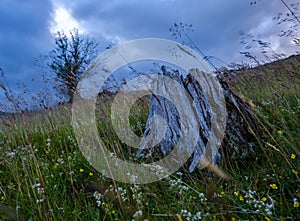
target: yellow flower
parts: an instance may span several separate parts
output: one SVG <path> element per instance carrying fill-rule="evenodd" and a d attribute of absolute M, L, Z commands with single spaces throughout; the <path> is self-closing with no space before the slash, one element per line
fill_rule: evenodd
<path fill-rule="evenodd" d="M 89 176 L 93 176 L 94 175 L 91 171 L 89 174 Z"/>
<path fill-rule="evenodd" d="M 291 159 L 295 159 L 296 157 L 296 155 L 295 154 L 291 154 Z"/>
<path fill-rule="evenodd" d="M 273 189 L 278 189 L 277 185 L 275 184 L 270 184 L 270 187 Z"/>
<path fill-rule="evenodd" d="M 221 195 L 224 195 L 226 193 L 223 191 L 222 190 Z"/>
<path fill-rule="evenodd" d="M 241 195 L 239 198 L 240 201 L 244 201 L 244 199 Z"/>
<path fill-rule="evenodd" d="M 234 216 L 233 218 L 232 216 L 231 221 L 236 221 L 237 220 Z"/>
<path fill-rule="evenodd" d="M 59 167 L 59 164 L 57 163 L 56 162 L 53 168 L 55 169 Z"/>
<path fill-rule="evenodd" d="M 277 131 L 278 135 L 282 135 L 283 133 L 283 131 L 281 130 L 279 130 Z"/>
<path fill-rule="evenodd" d="M 79 171 L 80 173 L 84 172 L 84 169 L 81 168 Z"/>
<path fill-rule="evenodd" d="M 263 197 L 262 200 L 264 202 L 268 199 L 265 197 Z"/>
<path fill-rule="evenodd" d="M 1 201 L 4 201 L 5 200 L 5 196 L 2 196 L 1 199 Z"/>
<path fill-rule="evenodd" d="M 238 192 L 234 192 L 234 196 L 238 196 L 239 195 Z"/>
<path fill-rule="evenodd" d="M 295 201 L 293 205 L 296 209 L 297 208 L 300 206 L 300 203 L 297 201 Z"/>

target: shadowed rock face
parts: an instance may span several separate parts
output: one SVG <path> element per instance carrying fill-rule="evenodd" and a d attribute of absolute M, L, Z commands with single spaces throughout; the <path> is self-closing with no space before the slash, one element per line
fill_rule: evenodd
<path fill-rule="evenodd" d="M 240 98 L 232 91 L 227 83 L 219 76 L 217 79 L 223 89 L 227 113 L 226 124 L 226 128 L 224 138 L 221 142 L 212 142 L 219 147 L 208 150 L 210 155 L 209 161 L 216 165 L 218 160 L 227 156 L 234 158 L 242 158 L 248 156 L 252 151 L 251 142 L 255 141 L 251 129 L 255 131 L 256 120 L 250 106 Z M 158 147 L 163 155 L 169 154 L 182 135 L 181 133 L 189 133 L 189 130 L 182 130 L 180 122 L 181 120 L 177 109 L 171 101 L 161 96 L 151 95 L 149 114 L 143 139 L 137 156 L 142 156 L 146 149 L 150 150 L 150 153 L 154 152 L 154 148 Z M 199 164 L 203 155 L 207 154 L 208 149 L 206 145 L 210 136 L 212 125 L 212 111 L 211 104 L 206 93 L 201 86 L 190 73 L 185 77 L 181 76 L 175 70 L 167 71 L 162 67 L 162 75 L 170 77 L 184 87 L 192 99 L 199 125 L 199 134 L 197 142 L 194 147 L 187 146 L 186 148 L 192 148 L 193 152 L 190 162 L 189 171 L 194 171 Z M 152 124 L 152 117 L 156 115 L 161 116 L 167 124 L 165 136 L 158 144 L 154 145 L 153 140 L 157 129 Z M 166 86 L 158 82 L 160 88 Z M 167 90 L 172 94 L 172 89 Z M 217 103 L 222 101 L 216 100 Z"/>

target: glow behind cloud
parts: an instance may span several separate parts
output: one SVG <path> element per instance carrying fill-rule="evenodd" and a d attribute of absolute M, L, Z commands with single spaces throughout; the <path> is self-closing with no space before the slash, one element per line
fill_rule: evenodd
<path fill-rule="evenodd" d="M 70 12 L 64 8 L 62 7 L 57 7 L 55 10 L 53 17 L 53 20 L 51 25 L 50 30 L 51 33 L 55 33 L 59 31 L 62 32 L 63 32 L 68 35 L 68 32 L 74 29 L 74 28 L 79 30 L 79 32 L 83 32 L 82 28 L 79 27 L 79 23 L 72 17 Z"/>

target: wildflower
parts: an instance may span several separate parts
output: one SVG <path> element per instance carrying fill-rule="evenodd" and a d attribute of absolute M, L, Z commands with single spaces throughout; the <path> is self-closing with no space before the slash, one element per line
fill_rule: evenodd
<path fill-rule="evenodd" d="M 81 173 L 85 172 L 83 171 L 85 170 L 81 168 L 79 171 Z"/>
<path fill-rule="evenodd" d="M 234 192 L 234 196 L 238 196 L 239 195 L 238 192 Z"/>
<path fill-rule="evenodd" d="M 291 159 L 295 159 L 296 157 L 296 155 L 295 154 L 291 154 Z"/>
<path fill-rule="evenodd" d="M 102 203 L 101 199 L 102 197 L 102 195 L 96 191 L 95 191 L 93 195 L 96 200 L 97 206 L 100 207 Z"/>
<path fill-rule="evenodd" d="M 176 172 L 177 175 L 182 176 L 184 174 L 181 172 Z"/>
<path fill-rule="evenodd" d="M 58 163 L 54 163 L 56 164 L 52 167 L 55 169 L 56 169 L 60 166 L 59 165 Z"/>
<path fill-rule="evenodd" d="M 201 220 L 201 212 L 196 212 L 196 214 L 194 216 L 193 220 Z"/>
<path fill-rule="evenodd" d="M 2 196 L 1 199 L 1 201 L 4 201 L 5 200 L 5 196 Z"/>
<path fill-rule="evenodd" d="M 204 193 L 200 193 L 199 196 L 200 198 L 204 198 L 204 196 L 205 198 Z"/>
<path fill-rule="evenodd" d="M 300 203 L 298 201 L 294 201 L 293 206 L 294 208 L 298 208 L 300 205 Z"/>
<path fill-rule="evenodd" d="M 240 201 L 244 201 L 244 199 L 241 195 L 239 198 Z"/>
<path fill-rule="evenodd" d="M 277 131 L 278 135 L 282 135 L 283 133 L 283 131 L 281 130 L 279 130 Z"/>
<path fill-rule="evenodd" d="M 41 186 L 41 184 L 40 183 L 36 183 L 31 187 L 33 188 L 37 188 Z"/>
<path fill-rule="evenodd" d="M 275 190 L 276 189 L 278 189 L 277 185 L 275 184 L 270 184 L 270 187 Z"/>
<path fill-rule="evenodd" d="M 186 209 L 182 209 L 181 212 L 181 214 L 184 214 L 188 212 Z"/>
<path fill-rule="evenodd" d="M 95 190 L 94 194 L 93 194 L 95 198 L 100 198 L 102 195 L 96 191 Z"/>
<path fill-rule="evenodd" d="M 264 202 L 268 199 L 265 197 L 263 197 L 262 200 Z"/>
<path fill-rule="evenodd" d="M 89 174 L 89 176 L 93 176 L 94 175 L 91 171 Z"/>
<path fill-rule="evenodd" d="M 62 158 L 58 158 L 57 161 L 58 164 L 64 164 L 64 159 Z"/>
<path fill-rule="evenodd" d="M 135 182 L 137 178 L 137 176 L 133 175 L 132 174 L 130 178 L 131 182 Z"/>
<path fill-rule="evenodd" d="M 7 155 L 7 157 L 11 157 L 15 156 L 16 153 L 12 151 L 13 152 L 8 152 Z"/>
<path fill-rule="evenodd" d="M 231 221 L 236 221 L 237 220 L 234 216 L 233 218 L 232 216 Z"/>
<path fill-rule="evenodd" d="M 134 213 L 133 217 L 137 217 L 142 216 L 142 212 L 143 214 L 142 210 L 139 210 Z"/>
<path fill-rule="evenodd" d="M 40 198 L 42 199 L 37 199 L 36 202 L 38 204 L 43 202 L 44 200 L 44 198 Z"/>

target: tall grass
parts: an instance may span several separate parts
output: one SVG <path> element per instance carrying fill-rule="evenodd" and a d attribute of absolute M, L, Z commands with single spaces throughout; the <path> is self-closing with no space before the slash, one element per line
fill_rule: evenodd
<path fill-rule="evenodd" d="M 291 70 L 277 68 L 272 71 L 270 67 L 257 73 L 241 74 L 230 81 L 231 86 L 248 101 L 252 103 L 263 132 L 254 146 L 255 155 L 247 161 L 234 160 L 223 162 L 221 166 L 234 179 L 223 180 L 207 170 L 198 170 L 193 173 L 187 173 L 184 168 L 167 178 L 157 182 L 145 185 L 129 185 L 110 180 L 92 168 L 82 155 L 76 143 L 71 124 L 70 106 L 63 105 L 51 110 L 5 116 L 0 121 L 0 216 L 2 220 L 143 220 L 288 220 L 300 220 L 300 162 L 300 115 L 299 66 L 294 66 Z M 109 104 L 112 98 L 108 95 L 99 98 L 98 121 L 99 134 L 108 146 L 120 157 L 134 161 L 134 153 L 129 151 L 128 147 L 120 141 L 109 124 Z M 137 135 L 142 133 L 148 112 L 147 98 L 135 105 L 131 110 L 130 124 Z"/>

